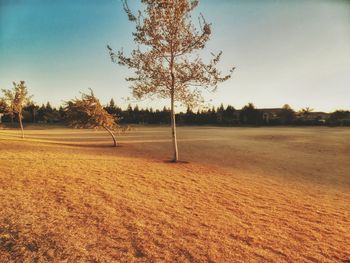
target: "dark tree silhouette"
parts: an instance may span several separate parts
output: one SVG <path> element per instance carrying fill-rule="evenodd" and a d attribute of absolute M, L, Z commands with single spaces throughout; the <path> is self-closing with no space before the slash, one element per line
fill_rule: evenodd
<path fill-rule="evenodd" d="M 346 110 L 337 110 L 333 112 L 332 112 L 330 116 L 329 121 L 331 125 L 338 125 L 342 126 L 347 123 L 349 126 L 350 122 L 350 111 Z"/>
<path fill-rule="evenodd" d="M 34 123 L 36 122 L 37 118 L 37 114 L 39 107 L 33 102 L 30 103 L 24 107 L 24 111 L 28 113 L 29 113 L 30 119 L 23 118 L 27 121 L 30 121 Z"/>
<path fill-rule="evenodd" d="M 287 104 L 286 104 L 282 107 L 281 111 L 277 114 L 280 119 L 282 124 L 288 124 L 292 123 L 292 122 L 295 118 L 296 114 L 294 110 Z"/>
<path fill-rule="evenodd" d="M 261 123 L 262 119 L 262 115 L 259 111 L 259 110 L 255 108 L 254 104 L 250 103 L 247 104 L 249 105 L 244 106 L 241 111 L 240 118 L 241 122 L 244 124 L 257 125 Z"/>

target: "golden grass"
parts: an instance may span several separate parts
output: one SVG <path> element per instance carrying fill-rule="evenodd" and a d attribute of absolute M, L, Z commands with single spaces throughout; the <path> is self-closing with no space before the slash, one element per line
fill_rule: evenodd
<path fill-rule="evenodd" d="M 28 138 L 23 142 L 17 138 L 16 131 L 0 130 L 0 262 L 208 262 L 343 262 L 350 259 L 350 213 L 349 173 L 350 131 L 339 129 L 330 130 L 314 129 L 228 129 L 180 128 L 180 145 L 184 158 L 192 162 L 185 164 L 172 164 L 164 162 L 168 149 L 167 128 L 142 128 L 121 137 L 122 146 L 117 148 L 107 147 L 110 143 L 108 136 L 101 132 L 64 129 L 28 131 Z"/>

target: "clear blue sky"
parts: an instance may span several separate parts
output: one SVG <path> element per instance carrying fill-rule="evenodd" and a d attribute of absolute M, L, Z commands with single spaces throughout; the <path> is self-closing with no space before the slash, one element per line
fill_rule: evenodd
<path fill-rule="evenodd" d="M 251 101 L 258 107 L 278 107 L 288 103 L 297 110 L 308 105 L 317 110 L 331 111 L 340 108 L 350 109 L 350 1 L 332 0 L 236 0 L 202 0 L 198 9 L 212 25 L 213 33 L 212 39 L 208 44 L 206 52 L 224 50 L 222 67 L 226 68 L 233 65 L 237 67 L 232 79 L 220 86 L 218 92 L 207 97 L 216 106 L 222 102 L 239 108 Z M 63 101 L 79 95 L 79 91 L 86 91 L 90 86 L 105 104 L 112 96 L 120 106 L 125 107 L 127 103 L 122 99 L 130 96 L 129 84 L 123 79 L 132 73 L 126 69 L 111 63 L 105 46 L 109 44 L 116 49 L 123 48 L 129 50 L 133 45 L 132 38 L 133 24 L 129 23 L 119 0 L 0 0 L 0 88 L 10 88 L 13 80 L 26 80 L 31 93 L 35 95 L 34 100 L 38 103 L 49 101 L 56 106 Z M 141 101 L 140 106 L 162 107 L 166 101 Z M 131 7 L 136 9 L 138 0 L 129 0 Z"/>

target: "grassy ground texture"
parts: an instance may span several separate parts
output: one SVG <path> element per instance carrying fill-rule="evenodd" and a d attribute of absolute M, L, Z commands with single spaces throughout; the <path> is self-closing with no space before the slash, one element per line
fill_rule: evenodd
<path fill-rule="evenodd" d="M 114 148 L 109 146 L 113 143 L 104 131 L 76 130 L 60 128 L 52 129 L 31 129 L 26 131 L 27 139 L 21 140 L 17 130 L 0 130 L 0 262 L 344 262 L 350 258 L 350 129 L 310 128 L 241 128 L 179 127 L 180 158 L 190 163 L 173 164 L 165 162 L 171 155 L 170 130 L 166 127 L 140 127 L 119 137 L 120 147 Z"/>

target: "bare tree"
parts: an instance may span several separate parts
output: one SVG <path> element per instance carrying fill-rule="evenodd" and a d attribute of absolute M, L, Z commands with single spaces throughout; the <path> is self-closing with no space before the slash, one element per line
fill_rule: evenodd
<path fill-rule="evenodd" d="M 2 90 L 3 94 L 3 101 L 5 102 L 6 106 L 6 114 L 8 114 L 11 116 L 11 120 L 13 120 L 14 113 L 15 114 L 17 114 L 20 126 L 22 133 L 22 138 L 24 138 L 24 132 L 22 120 L 23 120 L 23 109 L 26 105 L 30 103 L 32 96 L 28 96 L 28 91 L 26 86 L 25 81 L 20 81 L 19 83 L 13 82 L 13 89 L 4 89 Z"/>
<path fill-rule="evenodd" d="M 136 30 L 133 34 L 134 40 L 138 47 L 128 56 L 122 51 L 114 53 L 111 47 L 107 45 L 112 61 L 134 70 L 135 75 L 125 79 L 131 82 L 133 94 L 137 99 L 154 97 L 170 99 L 171 107 L 171 116 L 172 138 L 174 151 L 173 162 L 178 161 L 178 152 L 176 132 L 175 109 L 175 103 L 178 102 L 191 108 L 203 103 L 202 88 L 215 92 L 218 83 L 226 81 L 230 78 L 234 68 L 224 76 L 217 68 L 222 52 L 212 56 L 211 60 L 206 64 L 199 56 L 198 51 L 204 48 L 211 34 L 211 26 L 201 14 L 199 18 L 199 30 L 192 21 L 191 12 L 198 6 L 199 0 L 141 0 L 145 7 L 144 11 L 139 11 L 138 15 L 134 15 L 129 8 L 126 0 L 122 3 L 129 20 L 136 24 Z"/>
<path fill-rule="evenodd" d="M 103 128 L 109 133 L 113 140 L 114 147 L 118 146 L 113 131 L 119 127 L 117 124 L 118 118 L 108 113 L 103 107 L 99 101 L 95 96 L 92 90 L 90 88 L 90 94 L 82 93 L 81 99 L 77 99 L 77 98 L 67 102 L 65 107 L 66 117 L 70 125 L 75 128 L 91 128 L 95 129 L 99 128 Z"/>
<path fill-rule="evenodd" d="M 308 120 L 310 115 L 312 111 L 313 111 L 315 110 L 309 107 L 304 107 L 306 108 L 302 108 L 299 112 L 299 114 L 303 117 L 304 117 L 305 120 Z"/>

